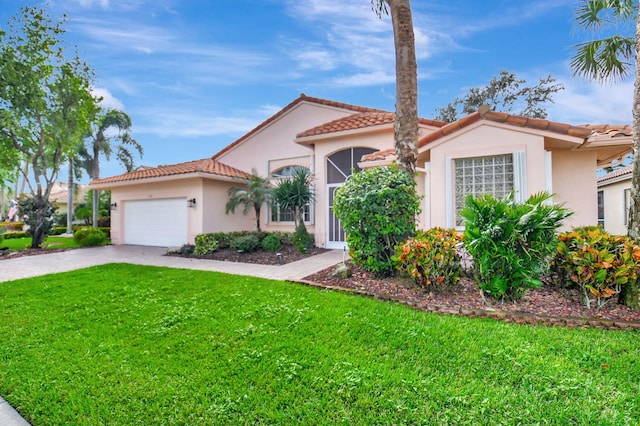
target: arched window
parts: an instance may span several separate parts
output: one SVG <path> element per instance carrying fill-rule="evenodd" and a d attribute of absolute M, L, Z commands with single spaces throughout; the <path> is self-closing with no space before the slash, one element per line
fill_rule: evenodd
<path fill-rule="evenodd" d="M 375 149 L 365 148 L 350 148 L 335 153 L 327 158 L 327 183 L 329 184 L 342 183 L 346 181 L 347 177 L 351 175 L 353 171 L 357 172 L 362 170 L 357 166 L 363 155 L 369 154 L 375 152 Z"/>

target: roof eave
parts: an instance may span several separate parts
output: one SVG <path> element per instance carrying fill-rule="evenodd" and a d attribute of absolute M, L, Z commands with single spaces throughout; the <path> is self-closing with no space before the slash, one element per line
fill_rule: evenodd
<path fill-rule="evenodd" d="M 237 182 L 246 179 L 245 177 L 237 177 L 201 172 L 192 172 L 190 173 L 178 174 L 163 176 L 150 177 L 125 180 L 114 182 L 109 182 L 96 184 L 90 183 L 89 185 L 91 189 L 105 189 L 153 183 L 160 183 L 168 181 L 184 180 L 189 179 L 200 178 L 208 180 L 224 181 L 229 182 Z"/>

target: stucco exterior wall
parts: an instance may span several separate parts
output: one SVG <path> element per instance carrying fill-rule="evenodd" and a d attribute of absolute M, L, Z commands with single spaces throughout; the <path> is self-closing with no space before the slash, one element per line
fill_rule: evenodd
<path fill-rule="evenodd" d="M 616 235 L 626 235 L 627 231 L 626 218 L 627 212 L 625 208 L 625 190 L 631 189 L 631 176 L 630 178 L 604 186 L 599 187 L 597 191 L 603 191 L 604 199 L 604 228 L 608 233 Z"/>
<path fill-rule="evenodd" d="M 302 102 L 294 107 L 276 120 L 249 137 L 241 143 L 221 155 L 218 160 L 226 164 L 249 172 L 253 167 L 264 177 L 267 173 L 268 161 L 306 156 L 310 158 L 313 154 L 313 148 L 294 143 L 295 135 L 301 132 L 336 119 L 354 114 L 354 112 L 321 105 Z"/>
<path fill-rule="evenodd" d="M 256 230 L 255 215 L 253 209 L 246 215 L 243 214 L 243 206 L 238 206 L 234 213 L 225 214 L 225 210 L 226 204 L 229 199 L 228 192 L 229 188 L 236 186 L 240 186 L 240 182 L 236 183 L 232 182 L 208 180 L 203 180 L 203 201 L 198 208 L 205 212 L 202 218 L 202 228 L 201 233 L 226 232 L 248 230 Z"/>
<path fill-rule="evenodd" d="M 586 151 L 554 150 L 552 154 L 552 165 L 553 183 L 552 190 L 555 195 L 553 201 L 559 203 L 564 203 L 566 207 L 573 211 L 574 215 L 566 220 L 562 230 L 566 230 L 576 226 L 597 225 L 597 186 L 595 173 L 596 167 L 596 151 Z"/>

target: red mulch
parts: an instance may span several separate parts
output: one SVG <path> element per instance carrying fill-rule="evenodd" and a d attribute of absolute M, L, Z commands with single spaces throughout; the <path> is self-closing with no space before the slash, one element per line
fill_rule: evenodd
<path fill-rule="evenodd" d="M 166 255 L 192 258 L 207 259 L 235 262 L 260 264 L 269 265 L 280 265 L 285 264 L 326 252 L 327 249 L 314 247 L 303 253 L 298 250 L 292 245 L 283 245 L 279 251 L 275 252 L 260 250 L 253 252 L 245 253 L 229 248 L 221 249 L 208 255 L 183 254 L 176 252 L 167 253 Z"/>
<path fill-rule="evenodd" d="M 331 275 L 335 268 L 329 268 L 305 278 L 306 281 L 328 287 L 345 289 L 378 298 L 396 301 L 429 311 L 472 316 L 485 316 L 527 323 L 537 323 L 541 322 L 565 325 L 583 325 L 593 319 L 591 326 L 601 326 L 605 328 L 640 328 L 640 310 L 631 309 L 612 300 L 599 310 L 595 308 L 587 309 L 580 293 L 577 289 L 562 289 L 547 283 L 542 288 L 530 290 L 518 301 L 499 301 L 483 295 L 474 281 L 465 277 L 455 286 L 446 287 L 438 291 L 430 291 L 421 289 L 409 278 L 376 279 L 369 273 L 350 263 L 353 273 L 352 278 L 344 279 L 336 278 Z"/>

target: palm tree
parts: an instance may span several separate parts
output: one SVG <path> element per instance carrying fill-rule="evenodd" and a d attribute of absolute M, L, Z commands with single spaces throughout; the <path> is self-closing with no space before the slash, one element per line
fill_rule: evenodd
<path fill-rule="evenodd" d="M 414 175 L 417 161 L 418 147 L 417 74 L 417 66 L 415 50 L 415 40 L 413 28 L 410 0 L 371 0 L 372 9 L 380 16 L 390 13 L 393 27 L 396 64 L 396 106 L 394 132 L 395 146 L 398 167 Z"/>
<path fill-rule="evenodd" d="M 255 214 L 257 231 L 261 233 L 260 218 L 261 209 L 263 204 L 272 201 L 272 194 L 273 190 L 267 178 L 260 177 L 255 167 L 250 177 L 246 179 L 246 186 L 238 187 L 231 187 L 228 191 L 229 199 L 225 207 L 226 214 L 235 213 L 236 207 L 243 205 L 243 214 L 246 215 L 253 207 Z"/>
<path fill-rule="evenodd" d="M 132 123 L 129 115 L 121 111 L 115 109 L 111 109 L 99 115 L 93 129 L 93 133 L 90 137 L 88 148 L 84 143 L 79 148 L 78 153 L 83 167 L 87 172 L 92 180 L 98 179 L 100 174 L 100 155 L 103 154 L 108 161 L 113 152 L 112 142 L 118 141 L 116 156 L 118 160 L 125 168 L 127 172 L 132 171 L 135 166 L 132 148 L 142 156 L 143 152 L 143 148 L 136 140 L 131 137 L 130 132 Z M 93 190 L 93 204 L 92 208 L 93 214 L 92 224 L 96 228 L 98 220 L 98 210 L 99 190 Z M 117 134 L 109 136 L 109 132 L 115 130 Z"/>
<path fill-rule="evenodd" d="M 635 58 L 635 77 L 633 107 L 633 139 L 634 165 L 628 226 L 628 234 L 636 243 L 640 243 L 640 155 L 638 151 L 640 144 L 640 16 L 638 3 L 632 0 L 583 0 L 577 10 L 576 23 L 587 31 L 596 31 L 607 25 L 616 25 L 635 22 L 635 36 L 631 34 L 615 35 L 578 44 L 575 56 L 572 58 L 571 65 L 575 75 L 602 82 L 609 81 L 617 82 L 626 77 L 632 69 L 632 63 Z M 622 298 L 624 303 L 631 306 L 640 307 L 640 287 L 636 285 L 626 287 Z"/>
<path fill-rule="evenodd" d="M 294 167 L 291 173 L 291 176 L 278 182 L 273 191 L 273 197 L 275 201 L 281 208 L 293 211 L 295 225 L 297 229 L 304 226 L 303 212 L 306 205 L 313 201 L 315 195 L 313 189 L 313 176 L 307 168 L 301 167 Z"/>

